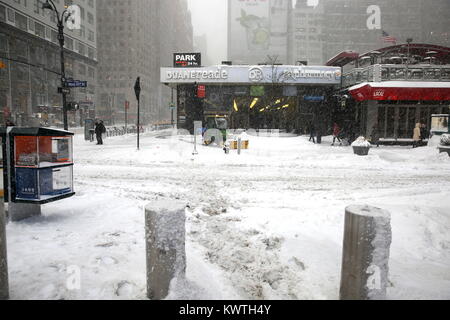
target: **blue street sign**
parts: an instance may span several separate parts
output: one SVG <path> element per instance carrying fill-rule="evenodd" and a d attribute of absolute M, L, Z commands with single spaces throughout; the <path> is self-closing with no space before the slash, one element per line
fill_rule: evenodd
<path fill-rule="evenodd" d="M 68 88 L 85 88 L 89 85 L 87 85 L 87 81 L 73 80 L 67 80 L 65 83 L 65 87 Z"/>
<path fill-rule="evenodd" d="M 315 102 L 320 102 L 325 100 L 325 96 L 304 96 L 304 100 L 306 101 Z"/>

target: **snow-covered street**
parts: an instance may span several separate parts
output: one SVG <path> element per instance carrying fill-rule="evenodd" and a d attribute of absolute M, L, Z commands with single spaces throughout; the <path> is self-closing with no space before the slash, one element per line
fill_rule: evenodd
<path fill-rule="evenodd" d="M 331 146 L 330 136 L 320 145 L 314 145 L 305 137 L 250 137 L 250 148 L 239 155 L 234 150 L 227 156 L 221 148 L 198 146 L 198 155 L 192 156 L 193 145 L 189 136 L 170 137 L 170 130 L 145 133 L 141 140 L 141 150 L 136 152 L 136 137 L 131 135 L 106 139 L 103 147 L 83 140 L 83 135 L 76 135 L 74 142 L 74 178 L 76 197 L 42 206 L 43 216 L 7 225 L 10 289 L 11 299 L 146 299 L 144 223 L 144 206 L 156 199 L 180 199 L 190 204 L 187 213 L 187 279 L 174 284 L 169 299 L 338 299 L 340 278 L 345 207 L 354 204 L 367 204 L 391 211 L 393 240 L 391 248 L 388 299 L 450 299 L 450 159 L 447 154 L 439 154 L 436 148 L 387 147 L 373 148 L 367 157 L 355 156 L 350 147 Z M 81 269 L 81 290 L 69 290 L 67 283 L 72 266 Z"/>

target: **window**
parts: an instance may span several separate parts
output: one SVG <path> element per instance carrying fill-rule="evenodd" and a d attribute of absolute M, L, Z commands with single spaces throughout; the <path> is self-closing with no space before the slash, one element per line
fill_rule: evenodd
<path fill-rule="evenodd" d="M 449 81 L 450 79 L 450 68 L 443 68 L 441 71 L 441 80 L 444 80 Z"/>
<path fill-rule="evenodd" d="M 0 5 L 0 21 L 5 22 L 6 22 L 6 8 L 4 6 Z"/>
<path fill-rule="evenodd" d="M 45 28 L 42 24 L 35 22 L 35 34 L 40 37 L 43 38 L 45 38 Z"/>
<path fill-rule="evenodd" d="M 85 38 L 85 26 L 82 25 L 80 29 L 80 36 L 81 38 Z"/>
<path fill-rule="evenodd" d="M 78 42 L 78 51 L 81 55 L 85 55 L 86 51 L 85 45 L 80 42 Z"/>
<path fill-rule="evenodd" d="M 83 76 L 86 75 L 86 66 L 84 64 L 80 63 L 79 64 L 79 69 L 78 67 L 79 74 Z"/>
<path fill-rule="evenodd" d="M 88 30 L 88 40 L 94 42 L 95 40 L 95 35 L 93 31 L 92 30 Z"/>
<path fill-rule="evenodd" d="M 93 17 L 92 13 L 88 12 L 87 16 L 88 18 L 88 23 L 90 24 L 94 24 L 94 15 Z"/>
<path fill-rule="evenodd" d="M 4 34 L 0 33 L 0 52 L 7 52 L 8 50 L 8 38 L 6 34 Z"/>
<path fill-rule="evenodd" d="M 28 21 L 27 17 L 24 16 L 16 12 L 15 14 L 16 26 L 20 29 L 26 31 L 28 31 Z"/>
<path fill-rule="evenodd" d="M 73 50 L 74 48 L 74 43 L 72 39 L 67 37 L 65 39 L 65 47 L 70 50 Z"/>
<path fill-rule="evenodd" d="M 8 17 L 8 21 L 14 23 L 15 23 L 15 14 L 14 10 L 13 10 L 9 8 L 7 9 Z"/>
<path fill-rule="evenodd" d="M 94 68 L 90 67 L 88 67 L 88 77 L 93 78 L 91 79 L 95 78 L 95 72 Z"/>

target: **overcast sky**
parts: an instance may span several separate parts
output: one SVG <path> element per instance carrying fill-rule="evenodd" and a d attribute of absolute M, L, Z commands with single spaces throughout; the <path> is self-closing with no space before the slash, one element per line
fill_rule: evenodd
<path fill-rule="evenodd" d="M 227 0 L 188 0 L 193 22 L 194 30 L 194 35 L 199 35 L 206 34 L 208 43 L 208 55 L 214 64 L 220 64 L 220 62 L 227 59 Z"/>

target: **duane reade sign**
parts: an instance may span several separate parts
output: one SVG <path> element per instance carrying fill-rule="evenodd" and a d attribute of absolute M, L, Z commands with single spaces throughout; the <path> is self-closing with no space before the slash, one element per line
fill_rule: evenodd
<path fill-rule="evenodd" d="M 200 67 L 201 65 L 201 53 L 174 53 L 174 67 L 177 68 Z"/>
<path fill-rule="evenodd" d="M 194 68 L 161 68 L 161 83 L 236 83 L 259 84 L 281 83 L 292 84 L 319 84 L 338 85 L 341 81 L 341 69 L 337 67 L 311 66 L 230 66 L 221 65 L 217 66 Z"/>

